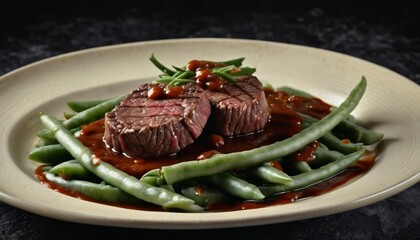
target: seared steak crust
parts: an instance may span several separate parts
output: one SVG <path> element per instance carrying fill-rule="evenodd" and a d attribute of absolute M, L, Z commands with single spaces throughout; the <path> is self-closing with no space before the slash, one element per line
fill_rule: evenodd
<path fill-rule="evenodd" d="M 185 90 L 178 98 L 153 100 L 148 97 L 147 93 L 152 87 L 157 86 L 164 88 L 165 84 L 152 84 L 146 83 L 130 93 L 124 100 L 110 112 L 105 115 L 105 126 L 104 139 L 107 144 L 117 152 L 121 152 L 129 156 L 140 156 L 148 158 L 154 158 L 174 154 L 193 142 L 201 133 L 208 119 L 211 109 L 208 99 L 203 89 L 195 84 L 189 83 L 181 87 Z"/>
<path fill-rule="evenodd" d="M 237 78 L 237 82 L 225 84 L 221 91 L 212 91 L 206 90 L 207 97 L 209 98 L 212 108 L 211 121 L 213 122 L 215 130 L 220 134 L 227 136 L 243 135 L 253 133 L 262 130 L 267 123 L 270 117 L 270 109 L 266 100 L 261 82 L 255 76 L 243 76 Z"/>

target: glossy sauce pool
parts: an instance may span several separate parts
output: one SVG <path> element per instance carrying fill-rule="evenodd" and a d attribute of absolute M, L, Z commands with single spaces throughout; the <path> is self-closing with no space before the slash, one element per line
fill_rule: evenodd
<path fill-rule="evenodd" d="M 249 135 L 231 138 L 224 138 L 211 132 L 206 128 L 197 140 L 174 156 L 157 159 L 147 159 L 127 156 L 117 153 L 106 147 L 103 141 L 104 118 L 84 126 L 79 140 L 94 153 L 96 157 L 133 176 L 139 178 L 146 172 L 166 165 L 170 165 L 185 161 L 208 158 L 215 153 L 227 153 L 247 150 L 266 145 L 285 139 L 301 131 L 302 118 L 295 112 L 297 111 L 319 119 L 326 115 L 330 112 L 331 106 L 317 98 L 308 98 L 291 95 L 282 91 L 275 91 L 268 89 L 264 89 L 266 98 L 271 109 L 271 119 L 263 131 Z M 207 207 L 207 211 L 231 211 L 258 208 L 274 205 L 290 203 L 298 200 L 323 194 L 345 184 L 355 178 L 368 171 L 374 163 L 376 155 L 368 151 L 355 165 L 330 179 L 300 190 L 279 194 L 269 198 L 262 202 L 245 202 L 241 201 L 211 204 Z M 85 200 L 92 201 L 77 193 L 69 191 L 47 180 L 39 167 L 36 171 L 39 180 L 46 186 L 64 194 Z M 290 155 L 295 161 L 309 161 L 314 158 L 313 153 L 320 144 L 313 142 L 300 151 Z M 162 211 L 161 207 L 150 204 L 140 205 L 105 204 L 128 208 L 153 211 Z M 281 168 L 281 165 L 275 162 L 277 167 Z"/>

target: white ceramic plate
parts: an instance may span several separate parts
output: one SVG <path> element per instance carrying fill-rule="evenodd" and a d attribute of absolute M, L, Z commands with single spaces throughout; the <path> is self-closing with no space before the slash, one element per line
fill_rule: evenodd
<path fill-rule="evenodd" d="M 349 56 L 324 50 L 294 45 L 252 40 L 218 39 L 177 39 L 134 43 L 84 50 L 47 59 L 16 70 L 0 78 L 0 181 L 0 200 L 27 211 L 52 218 L 83 223 L 103 225 L 145 228 L 180 229 L 219 228 L 277 223 L 328 215 L 364 206 L 387 198 L 402 191 L 418 182 L 420 178 L 420 87 L 402 76 L 380 66 Z M 38 112 L 46 112 L 60 117 L 67 100 L 104 98 L 130 92 L 142 81 L 151 81 L 160 73 L 148 60 L 152 52 L 163 62 L 180 66 L 193 59 L 225 60 L 245 56 L 245 65 L 257 68 L 256 75 L 263 81 L 276 87 L 286 85 L 308 91 L 332 104 L 340 104 L 363 75 L 368 79 L 368 88 L 361 102 L 353 114 L 365 125 L 385 135 L 381 152 L 374 167 L 362 177 L 345 186 L 323 195 L 290 204 L 243 211 L 215 213 L 180 213 L 139 211 L 114 207 L 81 200 L 58 193 L 41 185 L 34 176 L 35 163 L 26 158 L 35 141 L 35 132 L 42 127 L 39 118 Z"/>

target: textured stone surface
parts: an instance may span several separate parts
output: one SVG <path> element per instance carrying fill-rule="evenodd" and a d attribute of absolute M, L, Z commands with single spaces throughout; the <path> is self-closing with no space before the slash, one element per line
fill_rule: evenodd
<path fill-rule="evenodd" d="M 309 3 L 302 1 L 296 1 L 292 4 L 273 5 L 268 1 L 259 1 L 252 6 L 236 1 L 227 2 L 217 1 L 201 5 L 193 11 L 186 11 L 181 3 L 156 0 L 144 5 L 131 3 L 101 2 L 80 3 L 76 1 L 61 2 L 37 1 L 27 3 L 23 1 L 14 1 L 9 8 L 0 8 L 0 75 L 41 59 L 77 50 L 113 44 L 158 39 L 197 37 L 218 37 L 258 39 L 298 44 L 328 49 L 358 57 L 386 67 L 420 84 L 420 20 L 414 4 L 406 1 L 371 1 L 365 3 L 354 1 L 313 1 Z M 420 239 L 420 183 L 383 201 L 358 209 L 325 217 L 287 223 L 244 228 L 224 229 L 205 231 L 173 231 L 115 228 L 63 222 L 34 215 L 0 202 L 0 239 L 77 239 L 77 235 L 84 231 L 83 236 L 93 239 L 128 238 L 137 238 L 147 235 L 152 235 L 156 238 L 170 237 L 194 239 L 200 238 L 281 239 Z"/>

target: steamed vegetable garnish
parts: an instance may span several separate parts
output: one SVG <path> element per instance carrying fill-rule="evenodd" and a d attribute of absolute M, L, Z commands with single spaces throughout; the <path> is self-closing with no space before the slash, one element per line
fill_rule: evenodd
<path fill-rule="evenodd" d="M 255 75 L 256 69 L 242 66 L 246 58 L 237 58 L 225 61 L 192 60 L 181 67 L 176 66 L 166 67 L 152 53 L 150 60 L 162 73 L 156 81 L 142 84 L 126 95 L 95 100 L 73 99 L 68 102 L 69 109 L 64 110 L 65 121 L 43 113 L 40 118 L 45 128 L 37 133 L 39 140 L 27 158 L 42 164 L 35 170 L 39 180 L 57 191 L 83 199 L 101 203 L 152 211 L 200 212 L 207 211 L 228 211 L 262 207 L 289 202 L 327 192 L 353 177 L 364 173 L 375 161 L 374 147 L 384 136 L 358 124 L 350 114 L 357 107 L 367 88 L 367 80 L 363 77 L 340 105 L 333 106 L 306 92 L 285 85 L 277 89 L 270 85 L 265 87 Z"/>

